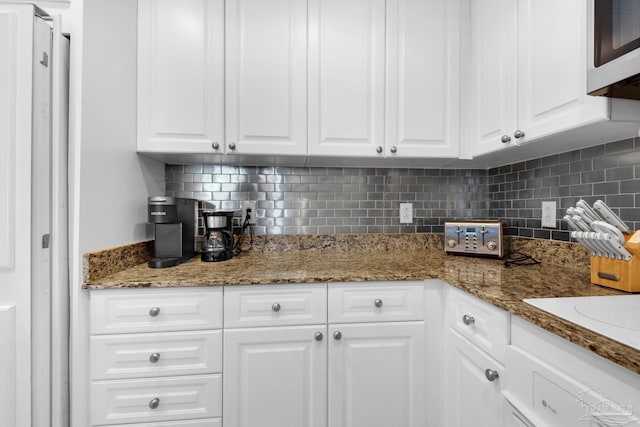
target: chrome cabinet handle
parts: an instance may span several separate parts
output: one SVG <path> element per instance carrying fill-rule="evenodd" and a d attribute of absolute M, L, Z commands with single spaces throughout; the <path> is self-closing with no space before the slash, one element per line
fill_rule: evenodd
<path fill-rule="evenodd" d="M 212 148 L 215 150 L 218 150 L 219 148 L 219 143 L 214 141 L 212 144 Z"/>
<path fill-rule="evenodd" d="M 503 143 L 507 143 L 511 141 L 511 137 L 507 135 L 503 135 L 501 138 L 501 142 Z"/>
<path fill-rule="evenodd" d="M 499 375 L 497 371 L 490 369 L 486 369 L 485 371 L 485 375 L 488 381 L 492 382 L 498 379 L 499 377 Z"/>
<path fill-rule="evenodd" d="M 272 311 L 277 312 L 279 312 L 281 308 L 281 305 L 278 303 L 274 303 L 272 306 Z"/>
<path fill-rule="evenodd" d="M 323 336 L 322 332 L 316 332 L 314 336 L 314 339 L 317 341 L 321 341 L 323 340 Z"/>
<path fill-rule="evenodd" d="M 230 150 L 235 150 L 236 148 L 236 144 L 234 142 L 230 142 L 228 146 Z"/>
<path fill-rule="evenodd" d="M 379 308 L 383 306 L 383 301 L 380 299 L 376 299 L 374 302 L 375 307 L 378 307 Z"/>
<path fill-rule="evenodd" d="M 519 139 L 525 136 L 525 134 L 524 132 L 520 130 L 516 130 L 514 133 L 514 137 L 517 139 Z"/>
<path fill-rule="evenodd" d="M 160 313 L 160 308 L 158 307 L 153 307 L 149 310 L 149 314 L 151 317 L 155 317 L 159 315 Z"/>
<path fill-rule="evenodd" d="M 148 408 L 154 409 L 158 408 L 160 402 L 159 398 L 155 398 L 151 400 L 148 405 L 150 407 Z"/>
<path fill-rule="evenodd" d="M 340 340 L 342 337 L 342 333 L 339 331 L 335 331 L 333 334 L 334 339 L 336 340 Z"/>
<path fill-rule="evenodd" d="M 396 153 L 397 152 L 397 148 L 396 146 L 392 146 L 390 149 L 391 154 L 392 153 Z"/>
<path fill-rule="evenodd" d="M 474 317 L 470 316 L 465 314 L 464 316 L 463 314 L 462 320 L 465 325 L 470 325 L 474 323 L 475 321 Z"/>
<path fill-rule="evenodd" d="M 160 358 L 160 354 L 158 353 L 154 353 L 150 355 L 149 360 L 152 363 L 156 363 L 158 362 Z"/>
<path fill-rule="evenodd" d="M 382 146 L 378 146 L 376 149 L 376 152 L 380 154 L 381 152 L 382 154 L 383 150 Z"/>

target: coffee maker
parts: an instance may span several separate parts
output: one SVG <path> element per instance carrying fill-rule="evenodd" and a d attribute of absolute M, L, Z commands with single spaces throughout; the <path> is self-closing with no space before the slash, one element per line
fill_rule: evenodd
<path fill-rule="evenodd" d="M 148 222 L 154 225 L 154 237 L 153 257 L 147 264 L 152 268 L 163 268 L 177 265 L 194 257 L 197 251 L 196 244 L 196 239 L 198 228 L 198 201 L 193 199 L 157 196 L 148 198 Z"/>
<path fill-rule="evenodd" d="M 210 211 L 206 212 L 202 212 L 203 220 L 205 227 L 205 233 L 202 241 L 201 252 L 201 260 L 205 262 L 211 262 L 224 261 L 232 258 L 233 254 L 234 242 L 232 221 L 233 217 L 233 212 L 229 211 Z"/>

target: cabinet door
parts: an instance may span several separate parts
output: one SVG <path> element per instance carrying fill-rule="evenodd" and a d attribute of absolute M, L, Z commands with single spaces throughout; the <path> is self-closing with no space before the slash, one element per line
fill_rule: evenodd
<path fill-rule="evenodd" d="M 525 138 L 529 140 L 561 132 L 584 124 L 608 119 L 607 99 L 587 95 L 586 73 L 587 65 L 587 22 L 586 2 L 582 0 L 567 0 L 560 2 L 552 0 L 518 0 L 518 86 L 519 90 L 518 127 L 525 132 Z"/>
<path fill-rule="evenodd" d="M 469 101 L 470 127 L 471 154 L 475 156 L 488 153 L 514 144 L 513 132 L 516 128 L 517 112 L 517 53 L 516 2 L 509 0 L 486 0 L 481 2 L 471 2 L 471 71 L 469 75 L 470 97 Z M 512 142 L 502 143 L 502 136 L 510 137 Z"/>
<path fill-rule="evenodd" d="M 307 83 L 307 2 L 303 0 L 227 0 L 226 5 L 226 116 L 227 153 L 283 155 L 306 154 L 307 128 L 306 123 Z"/>
<path fill-rule="evenodd" d="M 398 157 L 458 157 L 459 101 L 460 9 L 458 0 L 388 0 L 387 5 L 387 124 L 386 155 Z"/>
<path fill-rule="evenodd" d="M 260 328 L 224 330 L 224 424 L 237 427 L 326 427 L 327 399 L 327 360 L 326 325 L 314 326 Z"/>
<path fill-rule="evenodd" d="M 393 323 L 329 325 L 329 426 L 334 427 L 420 427 L 424 425 L 425 392 L 424 363 L 425 348 L 424 337 L 424 322 L 399 322 Z"/>
<path fill-rule="evenodd" d="M 138 8 L 138 152 L 190 152 L 215 153 L 211 143 L 216 142 L 222 147 L 224 132 L 224 70 L 223 65 L 224 31 L 223 0 L 139 0 Z"/>
<path fill-rule="evenodd" d="M 502 379 L 504 375 L 504 368 L 498 363 L 455 331 L 450 329 L 446 338 L 445 377 L 445 406 L 444 410 L 446 426 L 453 427 L 479 426 L 486 427 L 502 425 L 503 417 Z M 493 381 L 488 380 L 486 373 L 487 368 L 497 372 L 499 376 Z"/>
<path fill-rule="evenodd" d="M 330 156 L 365 157 L 383 156 L 384 138 L 385 44 L 385 0 L 309 0 L 309 134 L 308 151 L 310 155 Z M 377 153 L 378 146 L 382 152 Z"/>

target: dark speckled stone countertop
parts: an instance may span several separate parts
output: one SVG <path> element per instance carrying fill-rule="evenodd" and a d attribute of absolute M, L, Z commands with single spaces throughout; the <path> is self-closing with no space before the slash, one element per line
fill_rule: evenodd
<path fill-rule="evenodd" d="M 440 279 L 561 337 L 640 374 L 640 351 L 634 349 L 524 303 L 522 299 L 531 298 L 620 295 L 624 292 L 590 284 L 587 252 L 580 246 L 575 244 L 525 239 L 511 239 L 511 249 L 527 253 L 542 261 L 539 265 L 505 267 L 502 260 L 466 257 L 443 254 L 441 237 L 433 235 L 379 235 L 378 239 L 354 235 L 343 237 L 330 236 L 300 239 L 283 236 L 283 239 L 265 238 L 258 242 L 254 250 L 221 263 L 203 263 L 198 258 L 181 265 L 165 269 L 149 269 L 144 261 L 148 255 L 149 246 L 148 242 L 85 254 L 85 288 L 89 289 L 266 284 L 359 281 L 386 281 Z"/>

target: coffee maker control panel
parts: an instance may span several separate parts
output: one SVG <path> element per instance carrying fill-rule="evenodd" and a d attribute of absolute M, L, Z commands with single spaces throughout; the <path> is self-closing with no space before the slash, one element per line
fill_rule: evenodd
<path fill-rule="evenodd" d="M 503 247 L 503 236 L 502 225 L 500 221 L 468 221 L 464 222 L 445 222 L 444 231 L 444 249 L 446 253 L 451 253 L 469 255 L 481 255 L 501 258 L 504 254 Z"/>

